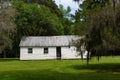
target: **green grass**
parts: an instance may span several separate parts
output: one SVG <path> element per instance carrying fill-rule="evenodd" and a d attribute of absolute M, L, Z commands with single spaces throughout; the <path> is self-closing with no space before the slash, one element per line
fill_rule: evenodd
<path fill-rule="evenodd" d="M 91 61 L 89 65 L 86 65 L 86 61 L 84 60 L 60 60 L 36 61 L 20 61 L 17 59 L 0 59 L 0 80 L 120 80 L 120 57 L 102 57 L 100 61 L 98 62 L 94 57 Z"/>

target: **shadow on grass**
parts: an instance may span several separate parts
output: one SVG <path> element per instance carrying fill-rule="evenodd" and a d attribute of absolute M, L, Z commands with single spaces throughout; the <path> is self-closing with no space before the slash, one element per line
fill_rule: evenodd
<path fill-rule="evenodd" d="M 82 65 L 74 65 L 69 67 L 77 70 L 85 69 L 90 70 L 94 70 L 98 72 L 119 72 L 120 74 L 120 64 L 118 63 L 99 63 L 97 64 Z"/>
<path fill-rule="evenodd" d="M 45 70 L 24 70 L 20 71 L 22 70 L 18 70 L 16 71 L 12 71 L 0 72 L 0 80 L 118 80 L 120 79 L 119 75 L 109 74 L 105 74 L 105 75 L 102 73 L 97 73 L 95 74 L 91 72 L 85 73 L 62 73 L 57 71 Z"/>
<path fill-rule="evenodd" d="M 8 61 L 6 62 L 11 61 L 19 61 L 19 59 L 17 58 L 0 58 L 0 62 L 5 62 Z"/>

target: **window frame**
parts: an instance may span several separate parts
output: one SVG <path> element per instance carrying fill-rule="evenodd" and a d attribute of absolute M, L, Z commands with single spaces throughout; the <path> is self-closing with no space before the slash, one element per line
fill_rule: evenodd
<path fill-rule="evenodd" d="M 28 53 L 31 54 L 33 53 L 33 48 L 28 48 Z"/>
<path fill-rule="evenodd" d="M 46 46 L 44 49 L 44 54 L 48 54 L 49 50 Z"/>

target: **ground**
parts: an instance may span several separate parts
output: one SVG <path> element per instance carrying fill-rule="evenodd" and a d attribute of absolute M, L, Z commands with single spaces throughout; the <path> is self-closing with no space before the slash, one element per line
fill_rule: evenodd
<path fill-rule="evenodd" d="M 56 60 L 38 61 L 19 61 L 19 59 L 0 59 L 0 80 L 120 80 L 120 57 L 102 57 L 100 61 L 98 62 L 94 57 L 91 61 L 89 65 L 86 65 L 86 61 L 84 60 Z"/>

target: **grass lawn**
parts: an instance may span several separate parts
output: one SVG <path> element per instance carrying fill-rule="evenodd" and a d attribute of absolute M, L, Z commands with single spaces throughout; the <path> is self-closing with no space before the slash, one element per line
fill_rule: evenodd
<path fill-rule="evenodd" d="M 0 59 L 0 80 L 120 80 L 120 57 L 102 57 L 100 61 L 99 62 L 94 58 L 91 60 L 90 65 L 87 66 L 85 60 L 59 60 L 41 61 L 20 61 L 16 59 Z"/>

